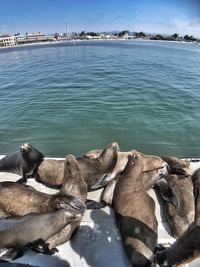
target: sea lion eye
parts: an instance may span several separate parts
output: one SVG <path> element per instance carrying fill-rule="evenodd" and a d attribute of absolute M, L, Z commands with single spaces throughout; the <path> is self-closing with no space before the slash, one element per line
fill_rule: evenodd
<path fill-rule="evenodd" d="M 178 166 L 176 166 L 175 165 L 174 170 L 177 174 L 184 174 L 184 169 L 183 171 L 182 167 Z"/>

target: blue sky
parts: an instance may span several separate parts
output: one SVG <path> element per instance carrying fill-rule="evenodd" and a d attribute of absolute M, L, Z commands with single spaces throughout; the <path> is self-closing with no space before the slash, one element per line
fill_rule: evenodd
<path fill-rule="evenodd" d="M 200 37 L 200 0 L 54 0 L 0 0 L 0 33 L 7 31 L 8 33 L 12 34 L 20 32 L 22 34 L 26 32 L 41 32 L 46 33 L 65 32 L 65 22 L 68 21 L 69 32 L 93 31 L 98 32 L 118 30 L 142 31 L 151 33 L 172 34 L 176 32 L 181 35 L 189 34 L 195 36 Z"/>

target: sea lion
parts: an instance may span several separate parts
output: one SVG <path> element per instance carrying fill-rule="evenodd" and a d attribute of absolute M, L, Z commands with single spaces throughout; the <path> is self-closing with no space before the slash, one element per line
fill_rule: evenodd
<path fill-rule="evenodd" d="M 161 157 L 168 165 L 168 173 L 170 174 L 174 174 L 187 176 L 191 176 L 192 174 L 192 170 L 190 166 L 190 162 L 189 161 L 185 159 L 185 160 L 180 159 L 176 157 L 171 157 L 161 156 Z"/>
<path fill-rule="evenodd" d="M 2 256 L 0 256 L 0 261 L 10 261 L 15 259 L 23 255 L 25 250 L 34 246 L 40 243 L 44 244 L 45 241 L 62 230 L 67 225 L 72 221 L 80 220 L 79 219 L 84 209 L 79 210 L 75 210 L 71 208 L 67 210 L 63 209 L 56 211 L 44 214 L 39 214 L 33 213 L 20 217 L 14 217 L 0 220 L 0 253 L 4 252 Z"/>
<path fill-rule="evenodd" d="M 168 175 L 160 178 L 158 182 L 158 187 L 162 197 L 164 201 L 165 210 L 165 214 L 168 221 L 171 227 L 172 235 L 176 238 L 180 237 L 184 233 L 195 217 L 195 204 L 193 192 L 193 186 L 192 181 L 190 176 L 178 175 Z"/>
<path fill-rule="evenodd" d="M 80 170 L 85 181 L 88 187 L 88 192 L 93 190 L 98 189 L 104 186 L 112 179 L 111 175 L 114 167 L 116 163 L 117 159 L 118 143 L 112 143 L 105 147 L 105 148 L 102 152 L 99 157 L 94 159 L 90 159 L 85 157 L 77 158 L 77 161 L 79 165 Z M 44 159 L 40 165 L 35 172 L 34 176 L 37 181 L 54 188 L 60 188 L 63 183 L 63 176 L 64 164 L 65 160 Z"/>
<path fill-rule="evenodd" d="M 49 194 L 40 192 L 34 189 L 33 187 L 16 183 L 14 182 L 6 181 L 0 183 L 0 217 L 17 216 L 21 216 L 31 212 L 38 213 L 44 213 L 54 211 L 58 209 L 65 208 L 67 209 L 71 207 L 78 209 L 82 208 L 85 209 L 85 205 L 83 201 L 76 197 L 71 195 L 69 195 L 62 191 L 55 194 Z"/>
<path fill-rule="evenodd" d="M 142 180 L 144 187 L 146 190 L 147 191 L 151 189 L 155 186 L 162 175 L 163 173 L 163 167 L 162 169 L 158 169 L 146 172 L 143 172 L 142 179 Z M 111 206 L 114 192 L 115 186 L 120 176 L 118 176 L 118 177 L 109 182 L 103 190 L 100 197 L 100 202 L 104 204 L 105 205 L 107 205 Z M 165 174 L 165 171 L 164 172 Z"/>
<path fill-rule="evenodd" d="M 117 222 L 122 239 L 123 246 L 126 254 L 133 266 L 138 267 L 144 267 L 151 266 L 154 258 L 154 250 L 157 244 L 157 222 L 155 214 L 155 204 L 153 199 L 148 194 L 143 184 L 141 176 L 143 175 L 143 163 L 142 156 L 138 153 L 133 154 L 135 155 L 130 156 L 123 173 L 119 179 L 115 187 L 113 199 L 113 207 L 116 217 Z"/>
<path fill-rule="evenodd" d="M 63 182 L 61 190 L 65 195 L 71 194 L 76 197 L 80 199 L 85 203 L 87 195 L 87 185 L 84 180 L 77 160 L 76 159 L 73 155 L 67 155 L 65 160 L 64 169 Z M 82 216 L 80 216 L 78 220 L 72 222 L 65 227 L 61 232 L 56 235 L 52 237 L 47 241 L 48 245 L 48 248 L 51 250 L 57 246 L 64 243 L 70 239 L 72 235 L 79 226 L 82 218 Z"/>
<path fill-rule="evenodd" d="M 200 217 L 200 168 L 198 169 L 194 172 L 194 173 L 192 177 L 193 185 L 194 185 L 194 189 L 195 205 L 195 217 L 196 219 Z"/>
<path fill-rule="evenodd" d="M 0 171 L 3 172 L 9 172 L 20 175 L 22 177 L 18 182 L 22 183 L 26 183 L 28 175 L 32 175 L 37 167 L 38 167 L 43 160 L 44 156 L 43 154 L 31 145 L 26 143 L 20 146 L 20 151 L 6 156 L 1 159 L 0 162 Z"/>
<path fill-rule="evenodd" d="M 157 250 L 156 254 L 157 262 L 158 263 L 160 267 L 172 267 L 179 266 L 183 264 L 186 264 L 190 262 L 196 258 L 200 256 L 200 217 L 190 224 L 190 225 L 180 238 L 178 238 L 169 248 L 163 249 L 162 247 L 161 251 Z"/>
<path fill-rule="evenodd" d="M 118 151 L 117 156 L 117 162 L 114 169 L 113 170 L 113 174 L 112 174 L 114 177 L 114 179 L 117 175 L 122 173 L 127 163 L 129 154 L 130 155 L 132 155 L 133 152 L 138 153 L 142 156 L 143 164 L 143 172 L 146 172 L 161 168 L 165 166 L 166 166 L 166 164 L 162 158 L 154 155 L 147 155 L 140 152 L 136 150 L 131 150 L 133 151 L 122 152 L 124 151 Z M 102 153 L 102 149 L 98 149 L 96 150 L 92 150 L 86 153 L 83 157 L 90 159 L 94 159 L 98 158 L 101 153 Z"/>
<path fill-rule="evenodd" d="M 122 173 L 126 165 L 128 160 L 128 156 L 132 154 L 133 152 L 138 153 L 141 155 L 143 163 L 143 175 L 142 177 L 144 185 L 146 189 L 147 190 L 151 189 L 157 182 L 161 175 L 161 174 L 165 173 L 164 167 L 166 166 L 166 163 L 159 157 L 152 155 L 146 155 L 142 153 L 135 150 L 127 152 L 122 152 L 118 151 L 117 163 L 116 164 L 111 176 L 112 176 L 112 180 L 107 184 L 105 188 L 104 188 L 100 197 L 101 202 L 105 204 L 110 205 L 112 204 L 112 201 L 114 189 L 118 179 Z M 99 151 L 100 150 L 87 152 L 86 157 L 95 157 L 98 155 Z"/>

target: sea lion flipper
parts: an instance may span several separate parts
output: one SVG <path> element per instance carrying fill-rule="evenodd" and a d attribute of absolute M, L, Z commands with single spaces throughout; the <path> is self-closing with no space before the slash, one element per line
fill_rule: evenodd
<path fill-rule="evenodd" d="M 66 202 L 59 202 L 59 208 L 69 209 L 68 208 L 70 205 L 73 209 L 78 210 L 83 210 L 83 212 L 86 208 L 86 205 L 85 204 L 80 198 L 73 196 L 68 196 L 68 199 L 70 199 Z"/>
<path fill-rule="evenodd" d="M 16 181 L 18 184 L 26 184 L 27 180 L 26 177 L 24 180 L 24 177 L 21 178 Z"/>
<path fill-rule="evenodd" d="M 4 254 L 0 257 L 0 261 L 2 261 L 7 262 L 12 261 L 22 256 L 23 254 L 23 249 L 7 249 L 5 253 L 6 254 Z"/>
<path fill-rule="evenodd" d="M 160 192 L 162 196 L 165 201 L 169 202 L 174 205 L 174 206 L 177 210 L 180 206 L 180 199 L 178 198 L 176 190 L 172 187 L 170 185 L 165 178 L 166 177 L 161 177 L 158 183 L 159 185 Z"/>
<path fill-rule="evenodd" d="M 41 253 L 48 255 L 52 255 L 60 251 L 56 248 L 49 249 L 51 248 L 49 248 L 49 244 L 44 242 L 43 243 L 36 246 L 32 248 L 33 251 Z"/>
<path fill-rule="evenodd" d="M 98 202 L 94 200 L 88 199 L 87 199 L 85 203 L 85 204 L 87 208 L 87 210 L 94 209 L 100 209 L 105 207 L 106 205 L 107 207 L 107 204 Z"/>

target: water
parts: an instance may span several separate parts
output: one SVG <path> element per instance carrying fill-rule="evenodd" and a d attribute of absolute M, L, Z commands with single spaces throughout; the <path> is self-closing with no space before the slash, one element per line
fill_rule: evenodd
<path fill-rule="evenodd" d="M 0 154 L 5 154 L 16 151 L 23 142 L 30 142 L 47 156 L 55 156 L 62 157 L 70 153 L 77 156 L 95 148 L 101 148 L 113 141 L 118 141 L 121 150 L 137 149 L 147 154 L 185 156 L 200 156 L 200 114 L 199 110 L 200 102 L 199 92 L 200 84 L 200 45 L 196 44 L 127 40 L 129 41 L 90 41 L 26 47 L 0 49 Z"/>

